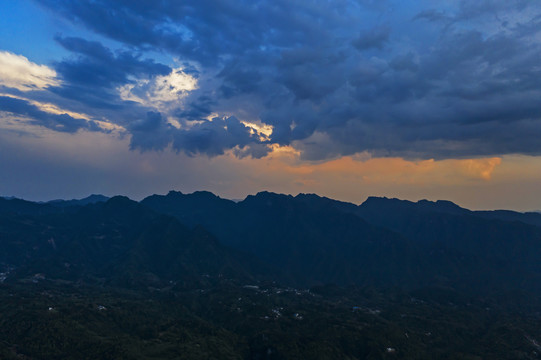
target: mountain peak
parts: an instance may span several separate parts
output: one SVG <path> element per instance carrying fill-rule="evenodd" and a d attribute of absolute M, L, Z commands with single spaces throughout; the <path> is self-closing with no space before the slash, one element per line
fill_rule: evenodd
<path fill-rule="evenodd" d="M 84 205 L 92 203 L 103 202 L 105 202 L 109 200 L 110 198 L 101 194 L 92 194 L 88 196 L 79 200 L 77 200 L 79 204 Z"/>
<path fill-rule="evenodd" d="M 167 193 L 167 195 L 165 196 L 171 197 L 180 196 L 184 195 L 181 191 L 171 190 Z"/>
<path fill-rule="evenodd" d="M 281 201 L 293 199 L 292 195 L 281 194 L 267 191 L 261 191 L 254 195 L 248 195 L 243 202 L 262 201 L 260 200 L 273 201 Z"/>
<path fill-rule="evenodd" d="M 214 199 L 219 198 L 219 196 L 218 196 L 213 193 L 209 191 L 196 191 L 188 195 L 196 197 L 200 198 L 211 199 Z"/>
<path fill-rule="evenodd" d="M 446 200 L 429 201 L 429 200 L 424 199 L 417 202 L 417 204 L 421 206 L 424 209 L 433 211 L 450 213 L 455 214 L 461 214 L 470 212 L 469 210 L 465 209 L 454 203 L 450 201 Z"/>
<path fill-rule="evenodd" d="M 293 196 L 289 194 L 285 194 L 277 193 L 266 191 L 261 191 L 254 195 L 252 196 L 255 197 L 268 198 L 266 197 L 274 198 L 293 198 Z"/>
<path fill-rule="evenodd" d="M 470 211 L 457 205 L 457 204 L 447 200 L 442 200 L 432 201 L 424 199 L 417 202 L 413 202 L 408 200 L 401 200 L 396 198 L 376 197 L 371 196 L 366 199 L 366 201 L 361 204 L 361 207 L 366 208 L 370 208 L 391 207 L 395 209 L 426 211 L 455 214 L 460 214 L 469 213 Z"/>
<path fill-rule="evenodd" d="M 219 196 L 218 196 L 213 193 L 209 191 L 201 190 L 203 191 L 196 191 L 189 194 L 185 194 L 179 191 L 172 190 L 168 192 L 168 194 L 164 197 L 171 198 L 187 198 L 189 197 L 201 199 L 219 199 Z"/>
<path fill-rule="evenodd" d="M 328 198 L 324 197 L 318 195 L 314 193 L 299 193 L 299 194 L 295 196 L 295 198 L 302 199 L 326 199 Z"/>
<path fill-rule="evenodd" d="M 136 201 L 132 200 L 125 196 L 119 195 L 118 195 L 111 198 L 105 203 L 107 207 L 116 206 L 133 206 L 134 204 L 138 204 Z"/>
<path fill-rule="evenodd" d="M 380 197 L 374 196 L 370 196 L 360 205 L 363 206 L 372 205 L 393 204 L 414 204 L 410 201 L 406 200 L 402 200 L 395 198 Z"/>
<path fill-rule="evenodd" d="M 76 199 L 66 200 L 60 199 L 47 201 L 46 204 L 54 205 L 54 206 L 58 207 L 81 206 L 103 202 L 103 203 L 109 200 L 109 197 L 99 194 L 93 194 L 81 199 Z"/>

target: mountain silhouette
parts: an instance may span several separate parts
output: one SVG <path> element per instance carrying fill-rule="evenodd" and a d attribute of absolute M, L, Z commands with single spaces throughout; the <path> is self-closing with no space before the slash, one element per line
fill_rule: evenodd
<path fill-rule="evenodd" d="M 162 285 L 172 283 L 194 284 L 208 278 L 221 276 L 250 279 L 259 271 L 248 257 L 244 258 L 236 251 L 225 247 L 203 228 L 190 229 L 172 217 L 156 213 L 144 206 L 125 197 L 116 196 L 105 202 L 94 203 L 83 207 L 77 206 L 72 211 L 24 214 L 20 212 L 0 215 L 0 262 L 14 268 L 13 276 L 26 277 L 39 273 L 48 278 L 76 281 L 89 281 L 129 285 Z M 14 209 L 20 210 L 21 203 L 13 203 Z M 36 209 L 49 206 L 36 204 Z"/>
<path fill-rule="evenodd" d="M 448 201 L 422 201 L 415 203 L 396 199 L 370 198 L 360 206 L 308 194 L 293 196 L 262 192 L 237 203 L 210 195 L 170 193 L 165 196 L 153 196 L 143 200 L 142 204 L 176 217 L 192 225 L 200 224 L 217 236 L 224 244 L 252 254 L 266 263 L 283 270 L 294 283 L 307 286 L 319 283 L 360 284 L 415 287 L 435 284 L 473 289 L 525 288 L 537 291 L 541 269 L 537 260 L 541 254 L 541 229 L 522 221 L 511 221 L 488 217 L 485 212 L 472 212 Z"/>
<path fill-rule="evenodd" d="M 209 192 L 183 193 L 172 191 L 165 195 L 152 195 L 139 203 L 118 195 L 106 201 L 89 201 L 88 205 L 72 202 L 58 206 L 13 199 L 0 199 L 0 264 L 17 269 L 10 273 L 15 279 L 29 278 L 38 273 L 50 278 L 120 284 L 127 286 L 164 286 L 168 284 L 192 286 L 221 277 L 246 281 L 266 279 L 301 287 L 327 284 L 387 287 L 414 289 L 429 286 L 441 286 L 478 292 L 520 289 L 541 294 L 541 228 L 531 224 L 536 219 L 528 214 L 509 212 L 477 212 L 462 208 L 448 201 L 410 201 L 370 197 L 360 206 L 311 194 L 285 195 L 262 191 L 239 202 L 223 199 Z"/>
<path fill-rule="evenodd" d="M 102 202 L 106 202 L 110 198 L 100 194 L 93 194 L 81 199 L 63 200 L 59 199 L 57 200 L 53 200 L 46 202 L 48 204 L 65 207 L 74 206 L 82 206 Z"/>

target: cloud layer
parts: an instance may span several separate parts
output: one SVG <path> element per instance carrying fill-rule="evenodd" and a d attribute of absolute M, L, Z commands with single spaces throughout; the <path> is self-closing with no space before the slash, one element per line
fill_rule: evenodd
<path fill-rule="evenodd" d="M 26 57 L 5 51 L 0 51 L 0 85 L 22 91 L 38 90 L 59 84 L 55 70 L 43 65 L 39 65 L 29 61 Z"/>
<path fill-rule="evenodd" d="M 34 82 L 15 80 L 0 72 L 4 86 L 26 92 L 29 99 L 45 98 L 61 107 L 88 114 L 94 120 L 106 121 L 121 127 L 131 135 L 131 148 L 144 151 L 170 148 L 190 155 L 203 154 L 215 156 L 232 149 L 237 156 L 263 157 L 277 145 L 294 147 L 305 160 L 321 160 L 367 152 L 375 156 L 415 159 L 500 156 L 507 154 L 541 154 L 541 109 L 538 105 L 541 94 L 541 66 L 541 3 L 526 0 L 445 1 L 421 2 L 336 0 L 213 1 L 83 0 L 35 0 L 76 25 L 91 30 L 98 39 L 85 39 L 61 33 L 55 40 L 73 56 L 59 60 L 50 68 L 24 63 L 24 58 L 9 54 L 5 58 L 16 59 L 32 70 Z M 60 132 L 83 128 L 76 119 L 51 118 L 40 122 L 53 130 L 52 122 L 61 123 Z M 23 106 L 5 98 L 0 104 L 0 110 L 22 113 Z M 24 115 L 39 120 L 44 116 L 26 109 Z M 273 127 L 269 136 L 258 131 L 261 126 Z"/>

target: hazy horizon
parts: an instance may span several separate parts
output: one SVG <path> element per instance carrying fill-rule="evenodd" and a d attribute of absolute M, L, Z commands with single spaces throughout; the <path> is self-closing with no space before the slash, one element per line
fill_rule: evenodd
<path fill-rule="evenodd" d="M 19 199 L 27 201 L 42 203 L 57 201 L 63 201 L 82 200 L 94 196 L 103 196 L 110 198 L 117 196 L 125 196 L 132 200 L 139 202 L 148 197 L 154 195 L 166 195 L 170 192 L 180 192 L 185 195 L 190 195 L 197 192 L 210 192 L 219 197 L 226 200 L 230 200 L 236 202 L 241 202 L 251 196 L 255 196 L 259 193 L 268 191 L 263 189 L 257 192 L 248 194 L 241 198 L 233 198 L 220 195 L 209 190 L 196 190 L 192 192 L 184 192 L 174 189 L 172 189 L 164 193 L 153 193 L 138 197 L 134 197 L 124 194 L 111 194 L 91 193 L 87 195 L 69 198 L 55 198 L 33 199 L 0 194 L 0 197 L 8 199 Z M 384 196 L 374 196 L 370 195 L 360 202 L 353 202 L 346 199 L 339 199 L 326 196 L 315 193 L 308 193 L 304 192 L 294 193 L 280 193 L 270 192 L 275 194 L 295 197 L 302 194 L 314 194 L 321 197 L 326 197 L 335 200 L 360 205 L 371 197 L 393 199 L 408 201 L 415 203 L 422 201 L 428 201 L 432 202 L 443 201 L 452 201 L 447 199 L 429 199 L 425 198 L 411 199 L 407 199 Z M 482 208 L 469 208 L 458 203 L 454 202 L 454 204 L 466 209 L 474 211 L 481 210 L 508 210 L 526 213 L 529 212 L 536 212 L 541 213 L 541 210 L 537 209 L 525 210 L 517 210 L 506 208 L 496 208 L 492 209 Z"/>

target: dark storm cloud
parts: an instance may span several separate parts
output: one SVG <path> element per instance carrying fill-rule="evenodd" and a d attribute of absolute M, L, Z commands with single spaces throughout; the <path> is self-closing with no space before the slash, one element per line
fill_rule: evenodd
<path fill-rule="evenodd" d="M 65 97 L 88 103 L 89 106 L 117 109 L 124 106 L 120 100 L 116 87 L 132 82 L 131 77 L 144 78 L 148 79 L 157 75 L 165 75 L 171 73 L 171 68 L 149 59 L 142 59 L 141 55 L 128 51 L 119 51 L 115 53 L 100 43 L 79 38 L 68 37 L 68 38 L 57 37 L 57 42 L 65 48 L 77 55 L 56 63 L 55 68 L 65 85 L 50 89 Z"/>
<path fill-rule="evenodd" d="M 130 124 L 128 129 L 132 135 L 130 145 L 130 149 L 138 149 L 142 151 L 151 150 L 162 150 L 170 144 L 172 140 L 172 133 L 174 132 L 174 128 L 168 124 L 166 122 L 163 118 L 160 113 L 152 112 L 148 112 L 143 119 L 138 119 Z"/>
<path fill-rule="evenodd" d="M 43 4 L 100 35 L 116 40 L 131 50 L 111 51 L 98 43 L 72 38 L 58 38 L 59 43 L 77 56 L 58 63 L 56 69 L 66 83 L 54 91 L 94 106 L 119 106 L 117 120 L 132 133 L 132 148 L 160 150 L 170 145 L 175 149 L 190 154 L 204 153 L 213 156 L 233 148 L 238 156 L 263 156 L 268 150 L 267 143 L 259 140 L 239 120 L 258 120 L 274 127 L 270 143 L 293 144 L 302 151 L 305 158 L 320 159 L 366 151 L 379 155 L 418 158 L 497 155 L 509 153 L 541 154 L 541 113 L 537 104 L 541 95 L 540 70 L 541 47 L 539 38 L 541 7 L 539 2 L 516 0 L 492 0 L 431 3 L 433 8 L 417 8 L 412 12 L 409 7 L 421 6 L 389 1 L 238 1 L 104 1 L 38 0 Z M 165 115 L 147 115 L 152 109 L 119 100 L 115 88 L 131 81 L 132 77 L 149 79 L 170 72 L 170 68 L 142 57 L 149 50 L 168 53 L 186 63 L 184 71 L 199 77 L 198 87 L 170 115 L 184 125 L 177 129 L 165 121 Z M 207 117 L 214 113 L 227 120 L 208 121 Z"/>
<path fill-rule="evenodd" d="M 376 49 L 382 49 L 384 45 L 388 42 L 390 34 L 390 28 L 386 27 L 377 27 L 367 32 L 363 32 L 358 38 L 354 40 L 352 44 L 359 50 Z"/>
<path fill-rule="evenodd" d="M 199 154 L 205 154 L 209 156 L 223 155 L 226 150 L 234 149 L 238 156 L 250 156 L 258 158 L 266 155 L 269 150 L 267 146 L 251 134 L 250 129 L 243 124 L 235 117 L 219 118 L 204 121 L 194 124 L 188 129 L 178 129 L 167 123 L 159 113 L 149 112 L 145 119 L 134 122 L 130 128 L 132 136 L 130 145 L 132 149 L 138 149 L 142 151 L 151 150 L 162 150 L 171 144 L 173 149 L 178 152 L 184 152 L 188 155 L 193 156 Z"/>
<path fill-rule="evenodd" d="M 81 129 L 84 129 L 92 131 L 101 131 L 102 129 L 93 121 L 88 121 L 84 119 L 75 118 L 67 114 L 52 114 L 41 110 L 27 101 L 11 97 L 4 96 L 0 96 L 0 111 L 4 111 L 12 114 L 29 118 L 32 123 L 60 132 L 74 133 Z"/>
<path fill-rule="evenodd" d="M 208 120 L 214 100 L 208 96 L 202 95 L 192 100 L 182 109 L 176 112 L 177 118 L 183 122 L 183 128 L 179 129 L 171 125 L 159 111 L 153 111 L 150 107 L 136 102 L 123 100 L 119 95 L 118 87 L 128 84 L 137 85 L 137 81 L 151 81 L 158 76 L 170 75 L 172 71 L 170 67 L 145 58 L 138 52 L 127 50 L 113 51 L 99 42 L 70 37 L 57 37 L 57 42 L 75 55 L 54 64 L 62 84 L 48 89 L 62 99 L 86 104 L 86 112 L 91 112 L 93 116 L 105 118 L 123 127 L 131 136 L 130 148 L 144 151 L 159 151 L 171 146 L 175 151 L 184 152 L 189 155 L 204 154 L 212 156 L 223 154 L 226 150 L 235 149 L 240 156 L 249 156 L 260 157 L 269 152 L 265 144 L 235 117 L 219 118 Z M 61 131 L 74 132 L 81 128 L 91 129 L 89 123 L 80 119 L 74 119 L 66 115 L 50 115 L 25 102 L 9 98 L 2 103 L 5 110 L 32 118 L 37 124 Z M 234 77 L 235 91 L 246 91 L 242 78 L 223 71 L 222 78 Z M 182 72 L 198 77 L 198 70 L 188 64 Z M 196 124 L 189 124 L 184 121 L 198 120 Z"/>
<path fill-rule="evenodd" d="M 534 3 L 530 0 L 487 0 L 475 1 L 461 0 L 459 10 L 456 17 L 461 20 L 484 16 L 485 14 L 497 16 L 505 11 L 509 11 L 524 10 Z"/>
<path fill-rule="evenodd" d="M 141 59 L 141 56 L 128 51 L 120 51 L 115 54 L 109 49 L 98 42 L 85 40 L 80 38 L 63 38 L 59 37 L 56 39 L 65 49 L 82 56 L 69 60 L 65 60 L 57 64 L 56 68 L 65 80 L 73 84 L 83 84 L 86 86 L 110 86 L 114 84 L 122 84 L 128 82 L 128 76 L 143 76 L 149 78 L 156 75 L 165 75 L 171 73 L 171 68 L 165 65 L 157 63 L 149 59 Z"/>
<path fill-rule="evenodd" d="M 220 87 L 220 90 L 223 95 L 223 97 L 227 99 L 240 94 L 247 93 L 251 93 L 259 90 L 258 86 L 263 76 L 255 69 L 247 68 L 235 62 L 233 62 L 223 67 L 225 68 L 218 74 L 218 77 L 223 79 L 223 83 Z"/>
<path fill-rule="evenodd" d="M 425 20 L 433 22 L 448 22 L 453 20 L 444 12 L 433 9 L 428 9 L 430 10 L 424 10 L 418 13 L 413 19 L 414 20 Z"/>
<path fill-rule="evenodd" d="M 184 107 L 184 109 L 178 111 L 176 115 L 180 118 L 188 120 L 198 120 L 207 118 L 212 112 L 212 108 L 215 102 L 210 96 L 199 96 L 198 98 L 192 101 Z"/>
<path fill-rule="evenodd" d="M 226 150 L 238 147 L 243 154 L 258 157 L 264 156 L 268 151 L 261 153 L 261 143 L 250 134 L 250 129 L 243 124 L 235 117 L 230 117 L 223 119 L 216 118 L 211 121 L 205 121 L 195 125 L 191 128 L 187 130 L 180 129 L 174 133 L 174 137 L 173 148 L 179 151 L 184 151 L 189 155 L 193 155 L 201 153 L 211 156 L 220 155 Z"/>

